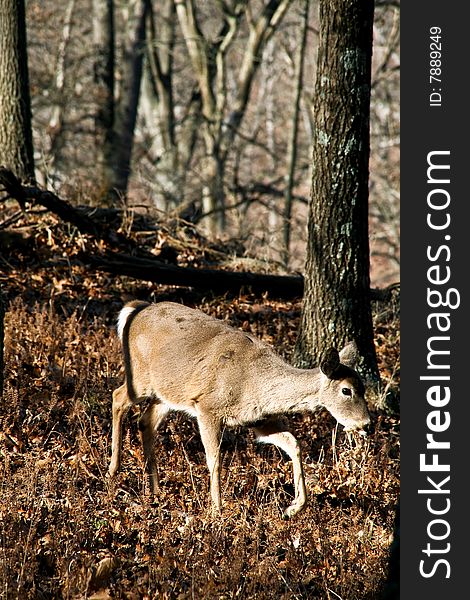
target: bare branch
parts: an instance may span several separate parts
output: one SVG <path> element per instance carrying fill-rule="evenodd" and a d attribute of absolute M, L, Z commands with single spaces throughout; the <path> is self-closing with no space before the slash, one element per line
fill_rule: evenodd
<path fill-rule="evenodd" d="M 233 104 L 233 108 L 227 122 L 226 134 L 223 146 L 226 153 L 242 120 L 248 101 L 252 83 L 255 74 L 261 58 L 262 50 L 286 12 L 292 0 L 271 0 L 262 10 L 256 21 L 251 22 L 249 38 L 243 58 L 238 78 L 238 89 Z"/>

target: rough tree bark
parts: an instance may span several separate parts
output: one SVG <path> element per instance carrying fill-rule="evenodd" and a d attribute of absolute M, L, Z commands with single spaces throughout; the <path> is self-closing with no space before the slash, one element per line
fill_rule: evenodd
<path fill-rule="evenodd" d="M 320 0 L 320 41 L 317 68 L 312 188 L 309 212 L 307 256 L 305 270 L 305 288 L 301 325 L 295 353 L 296 364 L 308 366 L 318 363 L 322 352 L 331 344 L 340 347 L 352 338 L 357 342 L 362 358 L 361 371 L 372 383 L 379 384 L 379 377 L 374 345 L 369 289 L 368 198 L 369 122 L 371 76 L 372 35 L 374 0 Z"/>
<path fill-rule="evenodd" d="M 26 36 L 25 11 L 24 0 L 0 0 L 0 164 L 12 169 L 21 179 L 33 182 L 35 178 L 32 135 Z"/>

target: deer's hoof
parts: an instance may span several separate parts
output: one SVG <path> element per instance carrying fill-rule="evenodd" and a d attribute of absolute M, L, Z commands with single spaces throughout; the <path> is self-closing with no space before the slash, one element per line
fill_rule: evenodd
<path fill-rule="evenodd" d="M 286 509 L 283 514 L 283 519 L 287 520 L 292 518 L 300 512 L 302 511 L 305 506 L 305 503 L 294 503 Z"/>

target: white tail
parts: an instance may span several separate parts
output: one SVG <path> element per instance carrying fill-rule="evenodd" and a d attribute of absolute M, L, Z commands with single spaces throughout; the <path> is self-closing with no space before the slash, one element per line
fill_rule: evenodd
<path fill-rule="evenodd" d="M 295 499 L 284 515 L 290 517 L 300 511 L 307 501 L 299 443 L 289 431 L 285 417 L 287 413 L 311 411 L 322 405 L 347 429 L 362 429 L 369 424 L 369 416 L 364 397 L 364 385 L 354 368 L 357 358 L 356 344 L 349 344 L 339 353 L 334 349 L 328 349 L 319 368 L 308 370 L 293 368 L 263 342 L 199 311 L 171 302 L 152 304 L 136 301 L 128 304 L 121 310 L 118 321 L 118 332 L 122 341 L 126 376 L 126 383 L 113 392 L 113 415 L 112 456 L 108 474 L 113 477 L 121 465 L 122 421 L 129 407 L 144 400 L 149 400 L 140 420 L 141 438 L 152 490 L 155 494 L 158 489 L 157 471 L 152 449 L 155 432 L 169 410 L 184 411 L 197 418 L 211 479 L 211 495 L 214 508 L 220 509 L 220 473 L 219 450 L 222 433 L 225 426 L 243 425 L 252 427 L 259 441 L 274 444 L 286 452 L 293 462 Z"/>

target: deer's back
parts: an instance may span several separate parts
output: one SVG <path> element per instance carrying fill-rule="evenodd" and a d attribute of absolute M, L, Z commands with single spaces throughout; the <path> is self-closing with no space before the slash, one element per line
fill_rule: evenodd
<path fill-rule="evenodd" d="M 253 404 L 262 391 L 257 389 L 266 373 L 285 364 L 267 345 L 255 338 L 199 311 L 177 304 L 166 302 L 150 305 L 136 315 L 129 328 L 129 344 L 133 384 L 137 396 L 154 395 L 175 409 L 183 410 L 196 415 L 196 404 L 200 403 L 227 420 L 240 421 L 240 404 L 246 406 L 250 415 L 246 420 L 252 420 Z"/>

